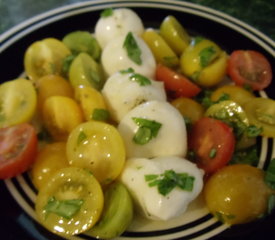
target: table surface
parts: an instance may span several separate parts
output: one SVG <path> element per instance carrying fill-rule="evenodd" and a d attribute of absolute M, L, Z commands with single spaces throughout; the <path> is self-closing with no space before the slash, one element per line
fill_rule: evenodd
<path fill-rule="evenodd" d="M 197 3 L 206 6 L 210 7 L 228 14 L 239 19 L 261 31 L 263 33 L 274 40 L 275 38 L 275 5 L 274 0 L 232 0 L 228 1 L 214 0 L 189 0 L 189 2 Z M 23 21 L 39 14 L 61 6 L 63 6 L 74 3 L 87 1 L 89 0 L 0 0 L 0 34 L 8 30 L 19 23 Z"/>

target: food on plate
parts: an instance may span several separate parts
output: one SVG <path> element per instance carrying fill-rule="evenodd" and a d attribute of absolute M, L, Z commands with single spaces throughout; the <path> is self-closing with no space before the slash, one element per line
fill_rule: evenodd
<path fill-rule="evenodd" d="M 172 156 L 161 156 L 163 157 L 150 158 L 130 158 L 126 161 L 125 168 L 122 173 L 121 178 L 122 181 L 129 190 L 144 215 L 150 219 L 159 220 L 169 220 L 182 214 L 186 211 L 188 204 L 198 196 L 203 187 L 203 171 L 200 169 L 193 163 L 183 158 Z"/>
<path fill-rule="evenodd" d="M 187 147 L 187 136 L 185 122 L 180 113 L 168 102 L 152 100 L 141 104 L 137 106 L 127 113 L 120 122 L 118 126 L 118 130 L 124 141 L 126 149 L 126 154 L 128 158 L 133 158 L 137 157 L 146 158 L 151 158 L 161 156 L 178 156 L 183 157 L 186 155 Z"/>
<path fill-rule="evenodd" d="M 101 13 L 100 17 L 95 26 L 95 35 L 97 40 L 102 48 L 106 47 L 109 42 L 115 38 L 124 35 L 129 33 L 127 32 L 132 32 L 140 36 L 143 33 L 144 29 L 143 23 L 139 16 L 132 10 L 127 8 L 112 9 L 110 8 L 105 10 Z"/>
<path fill-rule="evenodd" d="M 102 239 L 111 239 L 120 235 L 124 232 L 131 223 L 133 219 L 134 214 L 133 203 L 132 198 L 127 189 L 121 182 L 115 182 L 109 185 L 104 194 L 104 206 L 102 214 L 99 220 L 93 228 L 88 231 L 89 235 Z"/>
<path fill-rule="evenodd" d="M 131 110 L 142 103 L 152 100 L 166 101 L 166 93 L 164 89 L 163 83 L 154 80 L 146 77 L 138 73 L 134 72 L 134 70 L 130 68 L 131 69 L 122 70 L 114 74 L 107 79 L 105 84 L 102 90 L 102 93 L 110 111 L 112 119 L 118 122 L 120 122 L 125 115 Z"/>
<path fill-rule="evenodd" d="M 10 127 L 0 128 L 0 179 L 4 179 L 14 177 L 24 172 L 30 168 L 31 164 L 35 161 L 36 155 L 38 148 L 38 139 L 35 130 L 33 126 L 27 123 L 22 123 Z"/>
<path fill-rule="evenodd" d="M 106 185 L 114 181 L 120 174 L 125 162 L 125 149 L 123 141 L 117 129 L 113 125 L 98 121 L 88 121 L 77 126 L 71 131 L 67 141 L 67 145 L 66 148 L 68 160 L 70 165 L 77 167 L 88 169 L 92 172 L 97 179 L 102 185 Z"/>
<path fill-rule="evenodd" d="M 223 168 L 219 171 L 212 175 L 206 183 L 204 188 L 204 192 L 206 203 L 211 213 L 217 217 L 221 221 L 230 225 L 235 224 L 247 223 L 258 218 L 267 212 L 269 198 L 275 192 L 265 182 L 265 174 L 263 170 L 246 164 L 236 164 L 234 165 L 230 165 Z"/>
<path fill-rule="evenodd" d="M 40 223 L 50 231 L 62 236 L 75 235 L 83 232 L 94 226 L 100 217 L 103 208 L 104 202 L 103 192 L 101 186 L 92 173 L 85 169 L 74 167 L 67 167 L 59 170 L 54 173 L 48 183 L 41 188 L 37 196 L 35 207 L 36 213 Z"/>
<path fill-rule="evenodd" d="M 18 78 L 20 79 L 11 80 L 4 83 L 0 85 L 0 128 L 7 127 L 26 122 L 30 121 L 33 117 L 36 109 L 37 101 L 37 96 L 34 87 L 31 82 L 22 78 Z"/>
<path fill-rule="evenodd" d="M 131 8 L 105 9 L 95 25 L 94 32 L 79 30 L 67 33 L 61 40 L 53 37 L 37 40 L 27 48 L 24 57 L 25 77 L 8 81 L 0 85 L 0 179 L 8 179 L 29 170 L 29 176 L 38 192 L 35 207 L 38 221 L 50 231 L 66 238 L 84 232 L 89 236 L 106 239 L 117 237 L 129 228 L 138 213 L 149 220 L 169 221 L 189 211 L 189 205 L 201 196 L 210 212 L 221 221 L 230 225 L 246 223 L 272 211 L 275 199 L 274 186 L 274 159 L 266 171 L 257 168 L 260 154 L 257 143 L 263 138 L 275 138 L 275 100 L 260 96 L 257 90 L 263 90 L 271 83 L 272 71 L 266 57 L 253 50 L 236 50 L 229 53 L 212 40 L 187 31 L 181 23 L 172 15 L 167 16 L 158 26 L 144 26 L 138 15 Z"/>
<path fill-rule="evenodd" d="M 101 58 L 102 63 L 104 70 L 107 74 L 109 76 L 121 70 L 132 68 L 136 72 L 152 79 L 155 75 L 156 61 L 150 49 L 141 37 L 132 32 L 128 32 L 128 33 L 118 37 L 111 40 L 103 50 Z"/>
<path fill-rule="evenodd" d="M 261 90 L 267 87 L 271 83 L 272 79 L 272 73 L 271 66 L 269 62 L 264 55 L 256 51 L 250 50 L 236 50 L 231 53 L 228 64 L 227 71 L 229 75 L 235 83 L 239 86 L 248 86 L 255 90 Z"/>

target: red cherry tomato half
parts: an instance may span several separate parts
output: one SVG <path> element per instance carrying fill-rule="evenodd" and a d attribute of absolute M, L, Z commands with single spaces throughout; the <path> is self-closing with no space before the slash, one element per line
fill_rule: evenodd
<path fill-rule="evenodd" d="M 207 117 L 203 117 L 194 124 L 191 131 L 190 135 L 189 148 L 194 154 L 197 165 L 201 168 L 205 170 L 206 175 L 212 174 L 227 164 L 230 160 L 233 154 L 235 146 L 235 139 L 232 128 L 231 129 L 228 125 L 221 121 L 216 119 Z"/>
<path fill-rule="evenodd" d="M 250 50 L 237 50 L 233 51 L 229 59 L 227 73 L 237 85 L 242 86 L 246 85 L 250 86 L 254 90 L 261 90 L 267 87 L 271 83 L 272 77 L 272 71 L 271 66 L 269 62 L 265 56 L 260 53 L 256 51 Z"/>
<path fill-rule="evenodd" d="M 163 81 L 166 89 L 171 96 L 176 98 L 179 97 L 193 97 L 197 95 L 201 90 L 197 85 L 187 78 L 181 74 L 175 71 L 170 68 L 160 64 L 158 64 L 156 71 L 156 79 L 159 81 Z"/>
<path fill-rule="evenodd" d="M 36 154 L 37 150 L 38 141 L 36 133 L 34 127 L 27 123 L 23 123 L 9 127 L 3 128 L 0 129 L 0 179 L 4 179 L 13 177 L 22 173 L 28 169 L 35 159 Z"/>

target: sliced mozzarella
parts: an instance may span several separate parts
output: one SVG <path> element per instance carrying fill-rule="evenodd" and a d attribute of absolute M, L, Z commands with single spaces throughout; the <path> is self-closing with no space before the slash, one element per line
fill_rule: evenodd
<path fill-rule="evenodd" d="M 123 118 L 125 114 L 138 105 L 147 101 L 152 100 L 166 101 L 166 95 L 163 84 L 164 83 L 147 78 L 147 84 L 142 85 L 140 82 L 133 80 L 133 77 L 136 76 L 135 73 L 125 73 L 117 72 L 108 78 L 102 90 L 102 93 L 105 99 L 113 119 L 118 122 Z M 138 75 L 142 77 L 144 76 Z"/>
<path fill-rule="evenodd" d="M 134 34 L 133 35 L 134 39 L 138 46 L 141 51 L 141 64 L 138 64 L 128 57 L 127 51 L 125 47 L 123 47 L 126 35 L 121 36 L 111 40 L 103 50 L 101 59 L 103 67 L 108 76 L 110 76 L 115 73 L 119 71 L 124 70 L 128 68 L 132 68 L 138 73 L 150 78 L 154 78 L 155 74 L 156 66 L 156 62 L 154 57 L 151 51 L 145 42 L 141 38 Z"/>
<path fill-rule="evenodd" d="M 137 157 L 154 158 L 152 157 L 172 155 L 184 157 L 186 153 L 187 147 L 187 139 L 186 128 L 184 120 L 182 116 L 176 108 L 175 108 L 168 102 L 152 100 L 145 103 L 139 105 L 127 113 L 122 119 L 118 126 L 118 129 L 125 142 L 127 155 L 128 158 Z M 144 118 L 151 121 L 155 121 L 161 124 L 161 126 L 157 134 L 157 136 L 153 137 L 150 141 L 144 144 L 139 144 L 133 141 L 134 137 L 139 129 L 139 127 L 132 118 Z"/>
<path fill-rule="evenodd" d="M 113 9 L 112 14 L 109 16 L 105 17 L 101 17 L 96 24 L 95 29 L 95 35 L 101 47 L 104 48 L 110 40 L 111 40 L 119 36 L 124 35 L 130 31 L 137 34 L 137 35 L 141 35 L 144 31 L 144 27 L 142 22 L 138 15 L 133 11 L 131 9 L 125 8 L 121 8 L 117 9 Z"/>
<path fill-rule="evenodd" d="M 151 159 L 141 158 L 136 158 L 128 159 L 120 179 L 125 185 L 127 187 L 138 207 L 147 218 L 157 220 L 168 220 L 183 214 L 186 210 L 190 202 L 192 202 L 200 193 L 203 187 L 203 171 L 197 167 L 194 163 L 179 157 L 169 156 L 161 157 Z M 195 178 L 192 191 L 183 190 L 178 187 L 176 187 L 169 193 L 165 196 L 159 193 L 157 186 L 150 187 L 148 182 L 144 179 L 146 175 L 158 175 L 163 174 L 167 170 L 172 170 L 177 173 L 185 173 Z"/>

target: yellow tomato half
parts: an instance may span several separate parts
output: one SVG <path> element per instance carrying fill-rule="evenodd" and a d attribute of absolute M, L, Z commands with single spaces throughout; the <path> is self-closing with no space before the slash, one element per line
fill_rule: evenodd
<path fill-rule="evenodd" d="M 143 34 L 142 37 L 146 43 L 147 43 L 153 54 L 157 62 L 165 65 L 170 67 L 174 67 L 178 65 L 179 61 L 178 57 L 175 53 L 166 42 L 161 35 L 156 32 L 155 30 L 150 28 L 151 29 L 147 29 Z"/>
<path fill-rule="evenodd" d="M 95 176 L 101 184 L 106 185 L 116 179 L 121 172 L 123 168 L 125 160 L 125 150 L 124 143 L 117 129 L 113 125 L 98 121 L 90 121 L 78 125 L 70 134 L 67 143 L 67 154 L 69 163 L 73 166 L 89 169 Z"/>
<path fill-rule="evenodd" d="M 67 80 L 62 77 L 58 75 L 46 75 L 46 76 L 39 78 L 36 83 L 36 86 L 38 94 L 38 109 L 42 109 L 44 103 L 47 98 L 51 96 L 65 96 L 73 98 L 74 95 L 72 86 L 71 86 Z"/>
<path fill-rule="evenodd" d="M 34 115 L 36 109 L 37 101 L 37 97 L 35 89 L 33 85 L 29 80 L 20 78 L 13 80 L 0 84 L 0 128 L 6 127 L 30 121 Z"/>
<path fill-rule="evenodd" d="M 65 58 L 71 54 L 71 52 L 64 43 L 57 39 L 53 38 L 46 38 L 35 42 L 29 46 L 25 53 L 24 60 L 24 65 L 27 76 L 32 80 L 35 81 L 41 77 L 46 75 L 53 74 L 62 75 L 63 61 Z"/>
<path fill-rule="evenodd" d="M 107 119 L 103 117 L 102 115 L 102 119 L 98 119 L 95 115 L 97 114 L 104 113 L 108 114 L 105 102 L 103 97 L 101 93 L 95 89 L 89 86 L 85 86 L 81 85 L 75 88 L 75 98 L 79 104 L 83 111 L 85 120 L 87 121 L 92 120 L 105 120 Z M 107 117 L 109 116 L 104 116 Z"/>
<path fill-rule="evenodd" d="M 204 87 L 211 87 L 217 85 L 224 77 L 226 73 L 227 64 L 227 60 L 228 56 L 219 46 L 212 41 L 207 39 L 202 38 L 195 38 L 185 50 L 181 56 L 180 60 L 180 64 L 181 70 L 185 75 L 191 78 L 200 85 Z"/>
<path fill-rule="evenodd" d="M 38 190 L 42 188 L 49 180 L 52 174 L 58 170 L 65 167 L 68 167 L 69 165 L 66 154 L 66 143 L 64 142 L 57 142 L 49 144 L 46 145 L 39 151 L 33 166 L 32 165 L 31 174 L 31 179 L 35 186 Z"/>
<path fill-rule="evenodd" d="M 48 98 L 45 102 L 43 106 L 43 112 L 42 116 L 44 125 L 54 139 L 59 141 L 66 140 L 70 132 L 78 125 L 83 122 L 83 115 L 82 111 L 80 107 L 75 100 L 68 97 L 62 96 L 53 96 Z"/>

